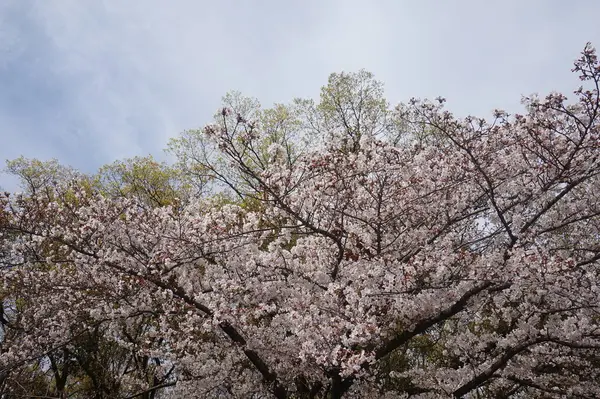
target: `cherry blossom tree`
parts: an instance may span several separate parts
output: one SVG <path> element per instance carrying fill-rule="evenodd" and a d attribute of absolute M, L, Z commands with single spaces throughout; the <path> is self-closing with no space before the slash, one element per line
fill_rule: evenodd
<path fill-rule="evenodd" d="M 143 319 L 117 327 L 119 335 L 129 346 L 116 344 L 109 330 L 99 325 L 72 337 L 65 343 L 33 356 L 18 367 L 14 367 L 0 375 L 0 398 L 10 393 L 9 397 L 33 396 L 52 397 L 86 397 L 104 398 L 127 397 L 134 393 L 145 392 L 141 397 L 153 398 L 158 389 L 149 389 L 153 387 L 166 387 L 173 384 L 167 381 L 171 373 L 159 378 L 154 369 L 161 363 L 161 359 L 144 356 L 133 349 L 140 339 L 145 339 L 143 333 L 148 327 Z M 116 190 L 112 180 L 107 181 L 101 178 L 123 173 L 125 177 L 120 186 L 144 205 L 151 204 L 156 198 L 167 199 L 171 189 L 166 182 L 168 171 L 161 171 L 151 162 L 145 159 L 128 161 L 131 170 L 124 170 L 123 164 L 111 165 L 101 170 L 98 178 L 85 176 L 59 164 L 54 160 L 47 162 L 20 158 L 8 163 L 8 171 L 20 178 L 26 197 L 21 194 L 13 204 L 34 199 L 45 204 L 52 201 L 73 206 L 79 203 L 72 188 L 74 182 L 85 198 L 95 191 L 111 197 L 121 196 L 120 191 Z M 53 295 L 57 288 L 50 285 L 33 288 L 23 281 L 11 288 L 18 295 L 12 295 L 8 292 L 0 292 L 2 323 L 0 341 L 18 342 L 25 337 L 19 318 L 25 307 L 34 307 Z M 3 267 L 19 266 L 22 258 L 12 256 L 4 244 L 1 257 Z M 15 232 L 3 231 L 3 239 L 7 241 L 16 239 Z M 54 311 L 63 311 L 64 304 L 58 303 Z M 150 190 L 144 190 L 149 180 L 155 186 Z M 11 212 L 5 212 L 3 217 L 8 217 Z M 34 296 L 27 298 L 28 292 Z M 36 279 L 35 283 L 44 283 Z M 38 256 L 46 252 L 46 248 Z"/>
<path fill-rule="evenodd" d="M 226 107 L 218 115 L 222 120 L 197 133 L 218 158 L 201 155 L 184 159 L 190 170 L 200 171 L 204 183 L 217 180 L 240 198 L 228 201 L 208 194 L 185 203 L 148 207 L 136 197 L 110 197 L 71 182 L 62 201 L 57 195 L 2 196 L 2 296 L 18 306 L 3 323 L 7 331 L 0 345 L 0 369 L 5 374 L 100 328 L 117 345 L 159 362 L 151 366 L 156 388 L 173 384 L 164 395 L 188 397 L 356 398 L 363 397 L 469 398 L 570 397 L 592 398 L 600 396 L 599 230 L 600 224 L 600 64 L 591 45 L 587 45 L 573 68 L 583 82 L 571 104 L 562 94 L 524 98 L 526 114 L 511 116 L 497 110 L 492 121 L 471 117 L 459 120 L 443 108 L 444 100 L 426 101 L 413 100 L 391 112 L 382 101 L 364 101 L 380 95 L 369 75 L 335 78 L 318 107 L 305 102 L 294 117 L 301 134 L 305 121 L 328 131 L 319 146 L 289 149 L 280 137 L 267 142 L 260 124 Z M 136 340 L 126 340 L 127 331 L 143 325 Z M 139 388 L 138 377 L 120 383 Z M 365 90 L 346 90 L 346 84 L 356 88 L 356 78 Z M 357 103 L 373 108 L 359 110 Z"/>

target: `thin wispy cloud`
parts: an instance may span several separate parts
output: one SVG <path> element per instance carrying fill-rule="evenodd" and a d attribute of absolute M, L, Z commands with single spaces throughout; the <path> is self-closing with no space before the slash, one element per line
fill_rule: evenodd
<path fill-rule="evenodd" d="M 2 128 L 1 160 L 22 156 L 57 159 L 87 172 L 118 158 L 150 154 L 160 157 L 168 139 L 183 130 L 207 124 L 222 95 L 233 89 L 258 98 L 265 106 L 297 97 L 315 97 L 331 72 L 368 69 L 384 82 L 391 102 L 404 101 L 411 97 L 447 96 L 449 108 L 460 114 L 488 115 L 495 107 L 518 111 L 520 96 L 531 92 L 568 91 L 577 85 L 576 78 L 569 73 L 570 63 L 588 40 L 600 45 L 600 33 L 595 16 L 600 14 L 598 1 L 462 1 L 450 2 L 428 1 L 267 1 L 253 2 L 231 1 L 77 0 L 3 0 L 0 5 L 0 121 Z M 0 186 L 14 186 L 14 182 L 0 176 Z"/>

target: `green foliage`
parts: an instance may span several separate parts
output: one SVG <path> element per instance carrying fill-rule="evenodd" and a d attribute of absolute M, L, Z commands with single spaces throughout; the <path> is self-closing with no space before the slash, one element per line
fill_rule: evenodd
<path fill-rule="evenodd" d="M 317 108 L 322 112 L 326 126 L 329 131 L 343 131 L 353 146 L 358 146 L 362 135 L 376 135 L 385 129 L 388 104 L 384 97 L 383 84 L 375 79 L 373 74 L 362 69 L 358 73 L 334 73 L 329 76 L 328 84 L 321 89 L 320 103 Z"/>
<path fill-rule="evenodd" d="M 150 206 L 157 207 L 175 204 L 179 200 L 186 199 L 190 192 L 190 186 L 185 180 L 180 170 L 154 160 L 152 156 L 136 157 L 112 163 L 101 168 L 96 177 L 96 182 L 103 194 L 112 197 L 135 197 Z"/>
<path fill-rule="evenodd" d="M 35 159 L 30 159 L 22 157 L 6 162 L 6 171 L 11 174 L 19 178 L 21 186 L 25 193 L 31 195 L 43 192 L 50 193 L 51 188 L 74 179 L 81 178 L 82 175 L 69 167 L 59 164 L 57 160 L 53 159 L 49 161 L 42 161 Z"/>

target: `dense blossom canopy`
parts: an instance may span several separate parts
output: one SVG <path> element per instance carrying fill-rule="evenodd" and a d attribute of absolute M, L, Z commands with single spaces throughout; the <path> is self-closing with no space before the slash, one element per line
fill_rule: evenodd
<path fill-rule="evenodd" d="M 37 368 L 55 370 L 55 388 L 82 377 L 68 373 L 68 364 L 90 365 L 105 355 L 104 372 L 112 372 L 123 396 L 160 394 L 166 397 L 269 397 L 286 398 L 595 397 L 600 397 L 600 139 L 599 62 L 589 44 L 574 66 L 585 86 L 575 92 L 578 101 L 568 104 L 562 94 L 525 98 L 526 114 L 512 117 L 498 110 L 492 123 L 478 118 L 456 119 L 443 108 L 443 98 L 432 102 L 414 100 L 389 112 L 379 98 L 380 87 L 364 75 L 334 75 L 320 105 L 296 103 L 309 116 L 285 127 L 305 136 L 277 135 L 231 108 L 224 108 L 213 125 L 182 137 L 179 145 L 201 137 L 202 145 L 186 152 L 175 146 L 183 170 L 195 176 L 199 194 L 150 205 L 135 195 L 108 195 L 82 179 L 70 179 L 25 194 L 5 194 L 0 200 L 2 332 L 0 343 L 0 380 L 9 394 L 11 379 Z M 111 390 L 92 378 L 98 397 Z M 124 360 L 130 352 L 142 368 Z M 89 350 L 90 342 L 101 345 L 101 350 Z"/>

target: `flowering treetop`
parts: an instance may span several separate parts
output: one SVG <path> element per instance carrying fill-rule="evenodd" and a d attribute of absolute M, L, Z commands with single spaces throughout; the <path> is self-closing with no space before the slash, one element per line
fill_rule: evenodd
<path fill-rule="evenodd" d="M 0 344 L 0 369 L 7 373 L 75 341 L 79 337 L 101 326 L 110 340 L 141 355 L 160 360 L 153 369 L 157 384 L 170 385 L 183 397 L 249 397 L 253 395 L 282 398 L 401 397 L 553 397 L 596 397 L 600 395 L 599 240 L 600 193 L 599 64 L 592 46 L 587 46 L 574 68 L 586 86 L 577 90 L 574 104 L 559 94 L 524 99 L 527 114 L 512 117 L 498 110 L 491 122 L 476 118 L 456 119 L 443 108 L 443 98 L 433 102 L 413 100 L 391 112 L 377 97 L 379 88 L 367 75 L 335 75 L 320 105 L 297 102 L 304 116 L 289 119 L 285 130 L 273 130 L 228 107 L 218 114 L 217 122 L 172 144 L 183 169 L 194 172 L 204 191 L 212 181 L 238 198 L 231 201 L 207 194 L 152 207 L 134 197 L 110 197 L 75 181 L 43 195 L 3 196 L 0 218 L 3 258 L 1 294 L 14 308 L 3 319 L 4 338 Z M 328 131 L 318 146 L 301 145 L 322 129 Z M 128 331 L 141 324 L 136 340 L 128 339 Z M 183 147 L 197 139 L 202 146 Z M 372 85 L 355 85 L 360 77 Z"/>

